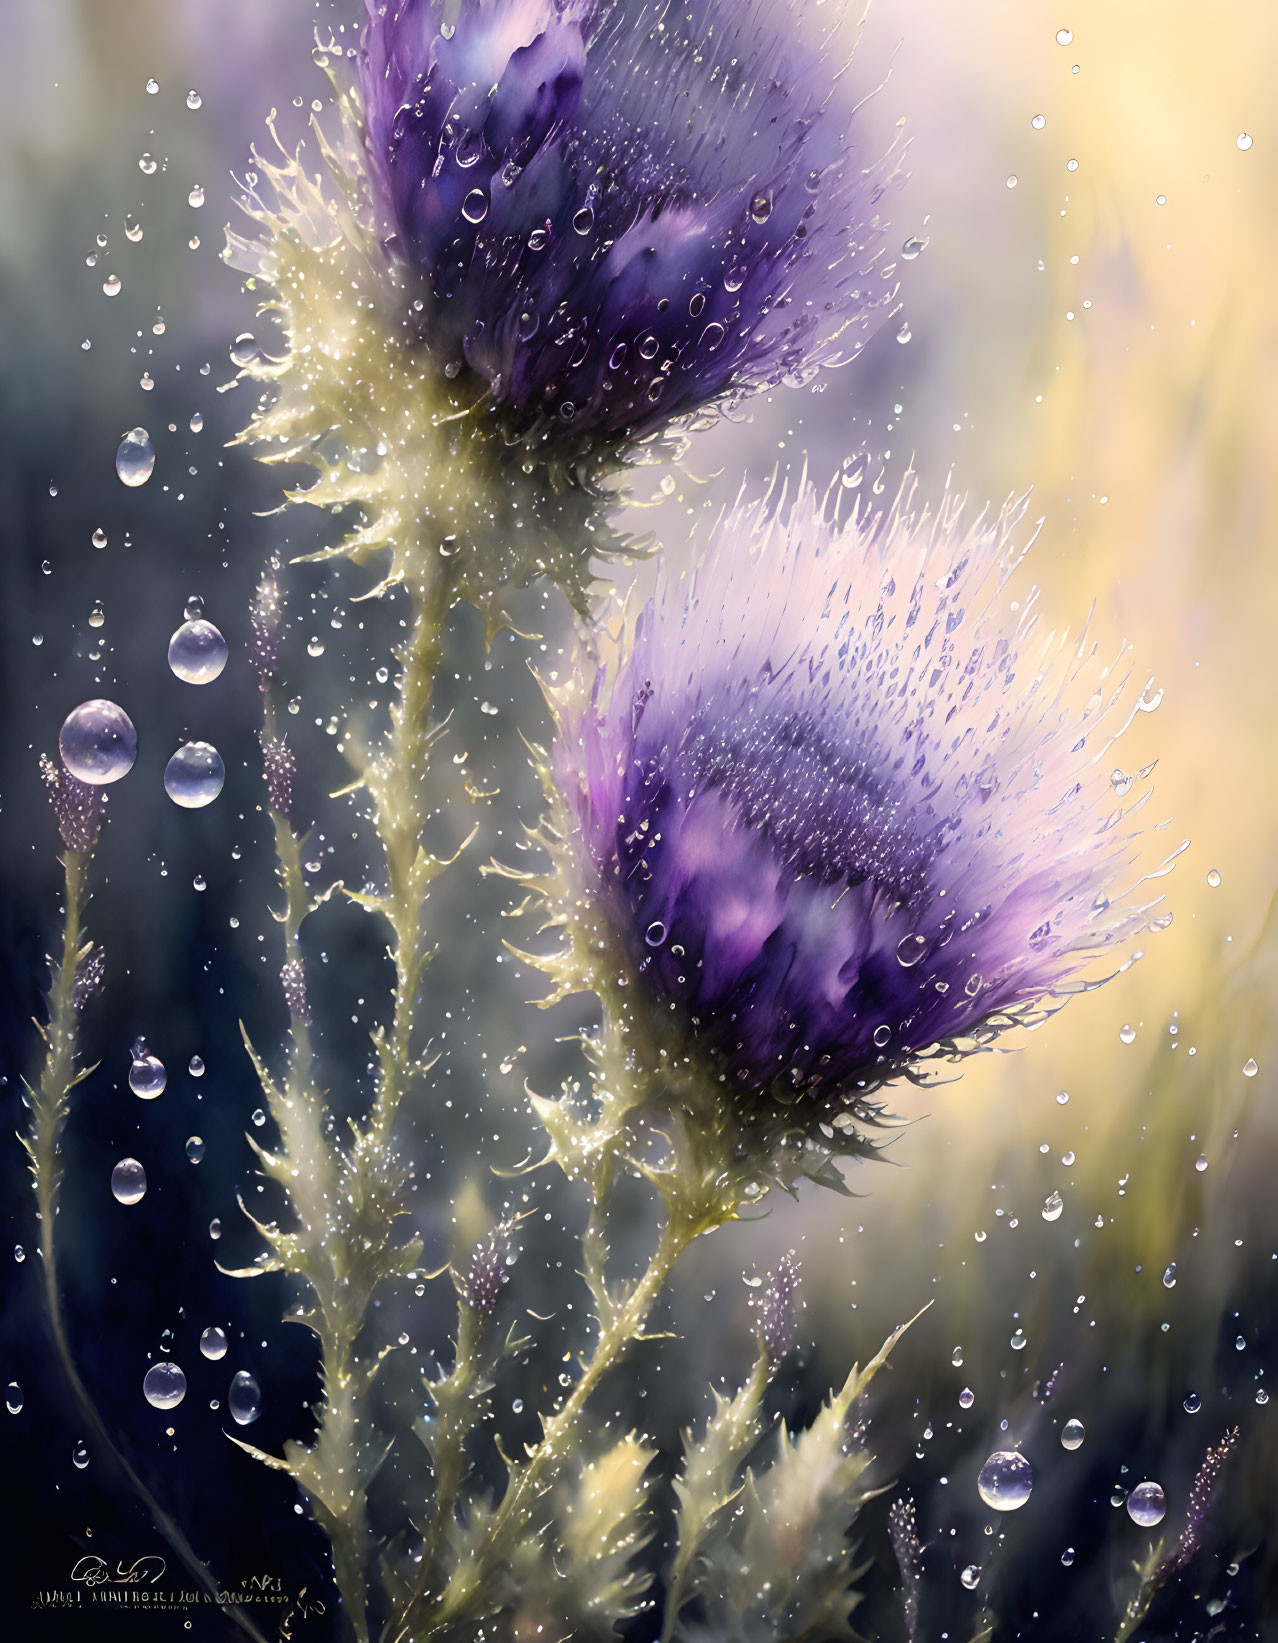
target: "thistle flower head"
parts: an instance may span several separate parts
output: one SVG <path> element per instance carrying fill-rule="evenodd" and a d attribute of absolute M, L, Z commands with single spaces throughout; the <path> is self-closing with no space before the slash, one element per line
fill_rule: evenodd
<path fill-rule="evenodd" d="M 41 779 L 47 791 L 63 841 L 69 851 L 86 852 L 94 849 L 98 841 L 107 799 L 105 788 L 86 783 L 53 761 L 48 755 L 41 755 L 39 763 Z"/>
<path fill-rule="evenodd" d="M 421 282 L 417 310 L 421 335 L 455 376 L 470 373 L 514 434 L 570 456 L 641 439 L 717 398 L 808 374 L 818 363 L 855 354 L 895 294 L 875 208 L 893 167 L 862 147 L 860 121 L 846 134 L 824 102 L 833 73 L 815 51 L 767 21 L 758 0 L 700 0 L 681 8 L 624 0 L 469 0 L 445 9 L 420 0 L 367 0 L 370 18 L 361 65 L 368 163 L 394 250 Z"/>
<path fill-rule="evenodd" d="M 695 575 L 667 583 L 586 688 L 564 694 L 552 766 L 564 878 L 559 921 L 593 918 L 609 935 L 631 999 L 648 1010 L 641 1031 L 669 1061 L 687 1060 L 747 1128 L 821 1135 L 832 1148 L 852 1137 L 867 1095 L 893 1076 L 919 1074 L 927 1059 L 981 1046 L 1062 988 L 1093 955 L 1120 947 L 1150 922 L 1151 905 L 1128 880 L 1137 840 L 1130 814 L 1147 798 L 1134 777 L 1114 782 L 1112 744 L 1129 709 L 1127 680 L 1101 664 L 1091 641 L 1041 635 L 1033 597 L 1012 605 L 1001 592 L 1018 556 L 1008 546 L 1025 504 L 964 524 L 959 502 L 913 517 L 908 487 L 885 515 L 859 510 L 844 523 L 806 487 L 783 522 L 760 505 L 738 507 L 723 519 Z"/>
<path fill-rule="evenodd" d="M 473 1250 L 468 1270 L 457 1282 L 463 1301 L 485 1320 L 495 1315 L 498 1303 L 511 1278 L 511 1270 L 517 1255 L 513 1223 L 506 1219 L 493 1229 Z"/>

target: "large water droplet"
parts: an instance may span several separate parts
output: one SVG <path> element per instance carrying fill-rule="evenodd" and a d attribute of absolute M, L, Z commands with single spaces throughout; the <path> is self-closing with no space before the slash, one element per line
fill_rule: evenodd
<path fill-rule="evenodd" d="M 222 758 L 211 744 L 197 741 L 183 744 L 169 760 L 164 773 L 164 788 L 173 802 L 184 808 L 201 808 L 213 802 L 222 790 L 225 778 L 225 768 Z"/>
<path fill-rule="evenodd" d="M 1063 1211 L 1063 1200 L 1059 1191 L 1053 1191 L 1045 1200 L 1041 1213 L 1044 1220 L 1048 1222 L 1053 1222 L 1059 1219 Z"/>
<path fill-rule="evenodd" d="M 1085 1428 L 1082 1422 L 1076 1418 L 1069 1418 L 1061 1429 L 1060 1440 L 1062 1447 L 1071 1452 L 1078 1449 L 1082 1445 L 1085 1435 Z"/>
<path fill-rule="evenodd" d="M 158 1409 L 171 1409 L 180 1404 L 185 1396 L 187 1385 L 185 1374 L 177 1364 L 167 1361 L 154 1364 L 146 1373 L 143 1383 L 143 1392 L 148 1402 Z"/>
<path fill-rule="evenodd" d="M 200 1164 L 205 1154 L 205 1142 L 201 1137 L 193 1135 L 187 1141 L 185 1145 L 186 1156 L 192 1164 Z"/>
<path fill-rule="evenodd" d="M 91 785 L 105 785 L 119 780 L 132 768 L 137 752 L 137 734 L 131 718 L 116 704 L 106 699 L 92 699 L 81 704 L 68 715 L 59 732 L 59 751 L 64 765 L 72 775 Z"/>
<path fill-rule="evenodd" d="M 974 1403 L 974 1393 L 970 1388 L 964 1387 L 960 1392 L 958 1396 L 958 1400 L 960 1407 L 966 1410 L 971 1408 Z"/>
<path fill-rule="evenodd" d="M 228 647 L 224 636 L 214 624 L 205 620 L 187 620 L 173 633 L 168 646 L 168 659 L 171 670 L 180 680 L 197 685 L 210 683 L 221 675 L 228 657 Z"/>
<path fill-rule="evenodd" d="M 240 1371 L 232 1379 L 228 1394 L 228 1408 L 234 1420 L 241 1425 L 251 1424 L 261 1413 L 261 1392 L 259 1384 L 248 1371 Z"/>
<path fill-rule="evenodd" d="M 921 934 L 908 934 L 898 944 L 896 950 L 897 958 L 902 967 L 909 968 L 916 964 L 922 957 L 926 947 L 926 939 Z"/>
<path fill-rule="evenodd" d="M 164 1092 L 167 1080 L 166 1070 L 161 1060 L 149 1052 L 144 1040 L 140 1039 L 132 1046 L 132 1060 L 128 1080 L 131 1091 L 141 1099 L 155 1099 Z"/>
<path fill-rule="evenodd" d="M 477 224 L 482 221 L 487 214 L 489 203 L 487 193 L 483 189 L 477 188 L 472 190 L 466 195 L 461 208 L 463 217 L 472 224 Z"/>
<path fill-rule="evenodd" d="M 962 1585 L 968 1590 L 975 1590 L 980 1580 L 982 1571 L 979 1566 L 969 1564 L 963 1568 L 959 1577 Z"/>
<path fill-rule="evenodd" d="M 139 487 L 151 477 L 155 463 L 155 457 L 149 434 L 145 428 L 136 427 L 125 434 L 118 448 L 115 463 L 117 475 L 126 486 Z"/>
<path fill-rule="evenodd" d="M 202 1332 L 199 1343 L 200 1350 L 205 1358 L 216 1361 L 224 1357 L 228 1349 L 227 1336 L 220 1326 L 210 1326 Z"/>
<path fill-rule="evenodd" d="M 111 1176 L 111 1192 L 118 1202 L 125 1205 L 137 1204 L 147 1192 L 147 1182 L 144 1166 L 137 1160 L 132 1158 L 123 1158 L 114 1166 Z"/>
<path fill-rule="evenodd" d="M 1017 1451 L 1005 1450 L 991 1453 L 978 1475 L 977 1488 L 982 1501 L 993 1510 L 1006 1512 L 1019 1509 L 1028 1501 L 1033 1487 L 1033 1472 L 1029 1461 Z"/>
<path fill-rule="evenodd" d="M 1141 1527 L 1152 1527 L 1161 1522 L 1166 1512 L 1166 1499 L 1162 1486 L 1155 1482 L 1145 1481 L 1133 1488 L 1127 1499 L 1127 1511 L 1132 1520 Z"/>
<path fill-rule="evenodd" d="M 86 1443 L 79 1441 L 74 1446 L 72 1452 L 72 1463 L 78 1469 L 85 1469 L 89 1463 L 89 1454 Z"/>
<path fill-rule="evenodd" d="M 9 1382 L 6 1392 L 6 1408 L 10 1414 L 20 1413 L 24 1405 L 24 1395 L 21 1387 L 17 1381 Z"/>

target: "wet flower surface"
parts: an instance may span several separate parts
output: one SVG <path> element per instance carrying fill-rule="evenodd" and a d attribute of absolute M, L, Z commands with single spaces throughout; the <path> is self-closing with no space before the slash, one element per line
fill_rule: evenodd
<path fill-rule="evenodd" d="M 421 0 L 371 0 L 362 71 L 368 161 L 391 244 L 421 283 L 414 305 L 421 333 L 454 377 L 470 371 L 521 434 L 534 429 L 550 448 L 573 449 L 588 435 L 637 440 L 712 399 L 808 373 L 817 363 L 855 354 L 896 293 L 890 269 L 883 269 L 878 203 L 894 163 L 860 148 L 860 127 L 826 106 L 838 65 L 791 33 L 779 35 L 774 9 L 704 0 L 688 10 L 591 0 L 466 0 L 453 22 Z"/>
<path fill-rule="evenodd" d="M 643 612 L 621 661 L 598 672 L 589 697 L 566 707 L 553 767 L 575 821 L 579 883 L 603 908 L 648 996 L 680 1021 L 742 1095 L 872 1086 L 912 1065 L 925 1052 L 992 1034 L 1060 985 L 1098 951 L 1123 943 L 1150 920 L 1149 897 L 1133 887 L 1134 826 L 1115 799 L 1105 755 L 1119 726 L 1126 683 L 1101 666 L 1089 642 L 1040 636 L 1032 598 L 1014 606 L 1000 590 L 1017 557 L 1008 542 L 1022 508 L 964 526 L 958 504 L 912 518 L 908 491 L 892 510 L 833 523 L 813 491 L 803 492 L 783 525 L 759 507 L 739 508 L 722 522 L 695 576 L 667 587 Z"/>

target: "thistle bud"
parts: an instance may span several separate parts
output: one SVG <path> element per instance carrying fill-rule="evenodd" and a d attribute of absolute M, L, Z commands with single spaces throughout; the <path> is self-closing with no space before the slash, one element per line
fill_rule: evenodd
<path fill-rule="evenodd" d="M 79 853 L 94 850 L 98 841 L 107 799 L 104 787 L 87 784 L 56 763 L 43 753 L 39 760 L 41 778 L 48 794 L 62 838 L 68 849 Z"/>
<path fill-rule="evenodd" d="M 304 968 L 300 959 L 291 957 L 282 968 L 280 977 L 286 1004 L 291 1016 L 298 1018 L 302 1022 L 309 1023 L 310 1016 Z"/>
<path fill-rule="evenodd" d="M 294 783 L 297 769 L 295 757 L 283 738 L 263 735 L 261 743 L 262 747 L 264 772 L 270 807 L 290 820 Z"/>
<path fill-rule="evenodd" d="M 504 1220 L 474 1248 L 467 1273 L 459 1280 L 458 1287 L 464 1303 L 485 1320 L 493 1318 L 503 1293 L 510 1281 L 511 1271 L 518 1253 L 514 1240 L 512 1223 Z"/>

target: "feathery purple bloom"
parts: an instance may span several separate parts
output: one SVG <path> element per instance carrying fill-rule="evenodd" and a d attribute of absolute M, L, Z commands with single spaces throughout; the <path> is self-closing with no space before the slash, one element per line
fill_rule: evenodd
<path fill-rule="evenodd" d="M 415 305 L 420 331 L 452 376 L 474 372 L 516 436 L 538 435 L 561 456 L 585 449 L 591 440 L 633 442 L 716 399 L 795 377 L 857 352 L 896 294 L 875 207 L 894 173 L 892 160 L 862 150 L 858 120 L 845 132 L 825 105 L 834 73 L 816 51 L 766 25 L 758 0 L 697 0 L 688 8 L 623 0 L 462 0 L 453 25 L 428 0 L 367 0 L 370 16 L 361 63 L 368 165 L 391 247 L 421 281 Z"/>
<path fill-rule="evenodd" d="M 860 512 L 843 524 L 806 488 L 782 525 L 760 506 L 738 508 L 723 520 L 695 576 L 672 583 L 644 610 L 620 659 L 563 709 L 552 771 L 569 813 L 575 888 L 602 912 L 643 995 L 729 1087 L 744 1118 L 802 1105 L 827 1125 L 838 1104 L 916 1066 L 924 1055 L 983 1041 L 1058 988 L 1095 953 L 1126 941 L 1149 922 L 1150 910 L 1124 881 L 1134 852 L 1134 829 L 1116 792 L 1109 752 L 1126 683 L 1096 662 L 1094 645 L 1038 635 L 1034 598 L 1009 606 L 998 595 L 1015 559 L 1007 544 L 1024 506 L 965 527 L 953 499 L 935 516 L 910 517 L 908 491 L 885 516 Z"/>

